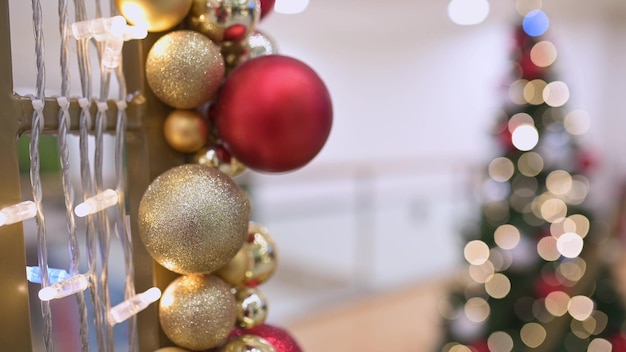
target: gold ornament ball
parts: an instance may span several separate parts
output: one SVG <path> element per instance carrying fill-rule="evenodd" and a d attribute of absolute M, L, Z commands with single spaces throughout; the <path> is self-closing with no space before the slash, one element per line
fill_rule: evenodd
<path fill-rule="evenodd" d="M 164 124 L 164 135 L 167 142 L 173 149 L 183 153 L 194 153 L 201 149 L 207 142 L 209 134 L 209 129 L 201 113 L 195 110 L 173 110 L 167 117 Z"/>
<path fill-rule="evenodd" d="M 250 211 L 250 203 L 246 193 L 229 177 L 218 170 L 200 165 L 188 164 L 170 169 L 156 178 L 145 192 L 140 202 L 138 216 L 139 234 L 147 250 L 156 262 L 170 270 L 182 274 L 209 273 L 226 264 L 236 255 L 246 238 Z"/>
<path fill-rule="evenodd" d="M 209 349 L 217 346 L 225 340 L 233 329 L 237 314 L 235 298 L 230 290 L 230 286 L 219 278 L 212 275 L 186 275 L 176 279 L 165 289 L 159 303 L 159 320 L 164 333 L 173 342 L 180 347 L 196 351 Z"/>
<path fill-rule="evenodd" d="M 219 45 L 224 41 L 239 42 L 245 39 L 254 29 L 260 18 L 260 0 L 194 0 L 186 21 L 190 28 L 205 35 Z"/>
<path fill-rule="evenodd" d="M 154 351 L 155 352 L 190 352 L 189 350 L 177 347 L 165 347 Z"/>
<path fill-rule="evenodd" d="M 199 33 L 187 30 L 180 30 L 168 33 L 155 42 L 148 54 L 146 60 L 146 79 L 154 94 L 164 103 L 178 109 L 193 109 L 213 99 L 222 83 L 225 72 L 224 62 L 219 49 L 211 40 Z"/>
<path fill-rule="evenodd" d="M 135 25 L 146 26 L 148 31 L 153 32 L 161 32 L 172 28 L 182 22 L 189 12 L 193 0 L 115 0 L 115 5 L 120 12 L 130 23 Z"/>
<path fill-rule="evenodd" d="M 264 295 L 256 288 L 241 288 L 236 291 L 235 297 L 237 301 L 237 325 L 243 328 L 248 329 L 263 324 L 266 320 L 268 308 L 267 305 L 267 301 Z"/>
<path fill-rule="evenodd" d="M 218 169 L 222 172 L 231 177 L 234 177 L 239 175 L 246 171 L 246 166 L 230 155 L 227 162 L 221 159 L 216 148 L 212 147 L 207 148 L 202 148 L 194 155 L 193 160 L 194 163 Z"/>
<path fill-rule="evenodd" d="M 256 286 L 265 282 L 273 275 L 277 267 L 278 262 L 275 243 L 267 229 L 251 221 L 248 228 L 248 236 L 242 247 L 230 262 L 216 271 L 216 274 L 235 287 L 252 286 Z"/>
<path fill-rule="evenodd" d="M 230 340 L 217 351 L 220 352 L 277 352 L 275 348 L 265 339 L 261 337 L 253 335 L 242 335 L 237 337 Z"/>

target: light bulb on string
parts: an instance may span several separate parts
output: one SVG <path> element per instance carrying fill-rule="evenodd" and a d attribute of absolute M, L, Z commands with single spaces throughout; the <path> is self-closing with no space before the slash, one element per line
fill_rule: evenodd
<path fill-rule="evenodd" d="M 110 309 L 107 315 L 107 319 L 110 325 L 114 325 L 123 322 L 146 308 L 152 303 L 160 299 L 161 295 L 161 291 L 158 287 L 153 287 L 142 293 L 136 295 Z"/>
<path fill-rule="evenodd" d="M 56 283 L 41 289 L 38 294 L 39 299 L 43 301 L 48 301 L 61 298 L 80 292 L 84 291 L 89 285 L 89 280 L 87 276 L 83 274 L 78 274 L 62 281 L 59 281 Z"/>
<path fill-rule="evenodd" d="M 106 189 L 106 190 L 91 197 L 84 201 L 84 202 L 77 205 L 74 211 L 77 217 L 84 217 L 88 215 L 93 214 L 112 206 L 116 204 L 118 200 L 118 196 L 117 192 L 111 189 Z"/>
<path fill-rule="evenodd" d="M 0 209 L 0 226 L 8 225 L 12 224 L 32 218 L 36 215 L 36 206 L 34 202 L 30 201 L 25 201 L 20 203 L 13 205 Z"/>

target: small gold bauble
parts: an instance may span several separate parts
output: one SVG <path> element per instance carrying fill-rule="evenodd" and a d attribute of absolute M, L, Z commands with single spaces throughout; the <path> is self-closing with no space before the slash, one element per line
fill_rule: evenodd
<path fill-rule="evenodd" d="M 222 352 L 277 352 L 275 348 L 265 339 L 261 337 L 253 335 L 242 335 L 237 337 L 230 340 L 217 351 Z"/>
<path fill-rule="evenodd" d="M 207 143 L 209 131 L 204 118 L 197 110 L 173 110 L 167 117 L 164 124 L 164 135 L 166 140 L 171 147 L 176 150 L 183 153 L 192 153 L 198 151 Z"/>
<path fill-rule="evenodd" d="M 161 32 L 172 28 L 182 22 L 185 17 L 188 13 L 192 4 L 192 0 L 115 0 L 115 4 L 120 12 L 130 23 L 135 25 L 146 26 L 148 31 L 153 32 Z"/>
<path fill-rule="evenodd" d="M 177 347 L 165 347 L 154 351 L 155 352 L 190 352 L 189 350 Z"/>
<path fill-rule="evenodd" d="M 213 275 L 189 275 L 179 277 L 171 283 L 164 291 L 159 304 L 159 318 L 163 331 L 168 338 L 177 345 L 192 350 L 205 350 L 217 346 L 225 340 L 233 329 L 236 318 L 236 302 L 228 284 Z"/>
<path fill-rule="evenodd" d="M 223 148 L 217 147 L 208 147 L 206 148 L 202 148 L 194 155 L 193 162 L 202 165 L 209 167 L 216 168 L 230 177 L 234 177 L 239 175 L 246 171 L 246 166 L 230 155 L 226 155 L 227 161 L 220 157 L 220 150 L 225 153 L 228 153 Z"/>
<path fill-rule="evenodd" d="M 237 301 L 237 324 L 241 327 L 247 329 L 263 324 L 267 316 L 267 310 L 268 310 L 266 298 L 257 288 L 239 288 L 236 292 L 235 297 Z"/>
<path fill-rule="evenodd" d="M 249 220 L 250 204 L 246 193 L 229 177 L 218 170 L 200 165 L 188 164 L 172 168 L 156 178 L 145 192 L 140 202 L 138 216 L 139 234 L 146 248 L 155 261 L 171 271 L 184 274 L 212 272 L 230 261 L 240 249 L 246 237 Z"/>
<path fill-rule="evenodd" d="M 185 30 L 180 30 L 168 33 L 155 42 L 148 54 L 146 60 L 146 77 L 148 84 L 156 96 L 166 104 L 178 109 L 193 109 L 211 100 L 216 94 L 223 80 L 225 71 L 224 63 L 219 48 L 208 38 L 196 32 Z"/>
<path fill-rule="evenodd" d="M 187 18 L 187 22 L 190 28 L 204 34 L 216 43 L 220 44 L 224 41 L 231 41 L 238 42 L 244 40 L 254 29 L 260 17 L 260 0 L 194 0 Z"/>
<path fill-rule="evenodd" d="M 235 287 L 252 286 L 256 286 L 268 280 L 274 273 L 277 267 L 278 262 L 275 244 L 267 229 L 251 221 L 248 230 L 248 236 L 242 247 L 233 259 L 227 264 L 216 271 L 216 274 Z"/>

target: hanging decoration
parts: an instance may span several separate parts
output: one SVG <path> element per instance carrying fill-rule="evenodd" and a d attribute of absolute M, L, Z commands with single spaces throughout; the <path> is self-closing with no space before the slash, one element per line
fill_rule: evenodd
<path fill-rule="evenodd" d="M 164 33 L 149 50 L 146 61 L 146 81 L 156 97 L 173 109 L 163 123 L 164 137 L 172 149 L 188 155 L 190 163 L 167 170 L 151 183 L 140 202 L 138 219 L 140 236 L 147 251 L 160 266 L 180 275 L 164 289 L 159 305 L 159 321 L 164 334 L 176 346 L 164 346 L 158 352 L 199 351 L 213 349 L 225 352 L 300 352 L 300 347 L 287 331 L 265 324 L 268 313 L 268 301 L 259 288 L 275 271 L 278 263 L 275 244 L 268 230 L 250 219 L 250 199 L 234 178 L 248 169 L 265 172 L 284 172 L 303 167 L 319 153 L 328 138 L 332 122 L 332 107 L 330 95 L 324 83 L 314 70 L 300 60 L 277 54 L 277 46 L 269 36 L 257 30 L 257 23 L 273 9 L 273 1 L 246 0 L 242 1 L 222 0 L 166 1 L 159 5 L 144 1 L 117 0 L 116 5 L 128 21 L 134 23 L 144 20 L 149 31 Z"/>

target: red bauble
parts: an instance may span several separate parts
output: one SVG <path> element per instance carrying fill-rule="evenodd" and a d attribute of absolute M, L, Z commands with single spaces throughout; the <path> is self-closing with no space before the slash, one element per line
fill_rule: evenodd
<path fill-rule="evenodd" d="M 289 57 L 277 55 L 269 55 L 252 59 L 238 66 L 227 78 L 216 101 L 214 113 L 217 130 L 225 148 L 236 158 L 251 169 L 268 172 L 282 172 L 294 170 L 305 165 L 317 155 L 324 145 L 329 135 L 332 123 L 332 105 L 330 95 L 324 83 L 312 69 L 301 61 Z"/>
<path fill-rule="evenodd" d="M 284 329 L 274 326 L 266 324 L 264 324 L 248 329 L 244 329 L 238 328 L 233 331 L 230 336 L 231 338 L 243 335 L 253 335 L 261 337 L 268 341 L 276 350 L 278 352 L 302 352 L 301 348 L 292 336 Z"/>
<path fill-rule="evenodd" d="M 260 17 L 263 18 L 269 13 L 273 11 L 275 2 L 275 0 L 260 0 L 261 6 L 261 12 Z"/>

